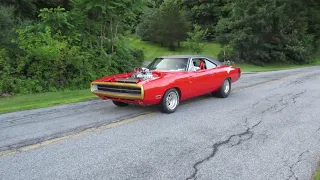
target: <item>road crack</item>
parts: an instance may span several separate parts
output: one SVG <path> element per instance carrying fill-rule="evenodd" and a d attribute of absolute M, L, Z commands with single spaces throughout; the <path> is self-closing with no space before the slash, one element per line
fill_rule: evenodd
<path fill-rule="evenodd" d="M 304 91 L 296 94 L 295 94 L 292 99 L 294 104 L 295 102 L 296 104 L 296 99 L 300 97 L 301 95 L 305 94 L 307 90 Z"/>
<path fill-rule="evenodd" d="M 237 143 L 231 146 L 232 147 L 239 145 L 243 142 L 249 140 L 253 137 L 254 134 L 252 130 L 253 129 L 259 125 L 262 121 L 261 119 L 259 122 L 252 126 L 247 128 L 244 132 L 236 134 L 234 134 L 228 137 L 226 140 L 218 142 L 212 145 L 212 152 L 206 157 L 196 162 L 193 166 L 194 171 L 190 176 L 186 178 L 187 180 L 192 179 L 197 179 L 197 177 L 196 176 L 199 170 L 199 166 L 203 163 L 208 161 L 214 157 L 218 151 L 221 146 L 226 145 L 230 143 L 232 139 L 238 137 L 239 139 Z M 246 119 L 246 124 L 248 121 L 248 119 Z M 246 138 L 243 138 L 244 137 Z"/>
<path fill-rule="evenodd" d="M 290 82 L 291 83 L 287 84 L 287 86 L 292 85 L 296 85 L 305 83 L 307 80 L 314 78 L 320 75 L 320 74 L 318 71 L 317 73 L 313 73 L 299 78 L 295 80 Z"/>
<path fill-rule="evenodd" d="M 286 179 L 286 180 L 290 180 L 291 178 L 295 178 L 293 179 L 298 180 L 298 178 L 295 173 L 293 169 L 297 164 L 301 162 L 302 158 L 305 153 L 309 152 L 309 150 L 305 151 L 299 154 L 298 159 L 297 161 L 290 165 L 287 165 L 289 169 L 290 173 L 290 174 Z"/>
<path fill-rule="evenodd" d="M 292 93 L 287 94 L 280 97 L 280 98 L 276 103 L 262 111 L 261 114 L 264 114 L 272 110 L 273 110 L 277 113 L 281 112 L 282 111 L 286 108 L 289 107 L 290 104 L 294 104 L 298 101 L 296 100 L 308 91 L 306 90 L 303 91 L 292 95 Z M 268 98 L 266 98 L 267 101 L 271 101 L 269 96 Z M 289 101 L 291 98 L 292 102 Z M 292 96 L 288 98 L 287 98 L 288 96 Z"/>

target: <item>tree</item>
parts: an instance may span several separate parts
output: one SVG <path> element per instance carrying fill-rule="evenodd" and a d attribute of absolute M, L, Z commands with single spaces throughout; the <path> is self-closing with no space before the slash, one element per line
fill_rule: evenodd
<path fill-rule="evenodd" d="M 197 24 L 201 26 L 204 29 L 208 29 L 208 35 L 205 37 L 209 40 L 213 40 L 215 36 L 215 27 L 220 19 L 223 17 L 227 16 L 230 11 L 231 11 L 230 6 L 228 6 L 229 2 L 229 0 L 217 0 L 205 1 L 185 0 L 182 4 L 187 8 L 189 13 L 188 18 L 189 19 L 190 19 L 193 24 Z"/>
<path fill-rule="evenodd" d="M 69 10 L 70 6 L 70 0 L 2 0 L 1 4 L 13 6 L 15 7 L 15 14 L 20 17 L 26 19 L 37 19 L 40 12 L 40 9 L 45 8 L 55 8 L 59 6 Z"/>
<path fill-rule="evenodd" d="M 159 8 L 163 2 L 165 0 L 150 0 L 151 4 L 151 7 L 154 8 Z"/>
<path fill-rule="evenodd" d="M 13 31 L 12 30 L 15 24 L 14 12 L 14 8 L 11 6 L 9 7 L 5 6 L 1 6 L 0 4 L 0 30 L 1 28 L 0 35 L 0 48 L 4 45 L 8 43 L 9 42 L 9 38 L 12 37 L 11 35 Z"/>
<path fill-rule="evenodd" d="M 142 20 L 138 25 L 136 29 L 136 32 L 139 37 L 143 40 L 147 41 L 151 41 L 157 43 L 161 43 L 161 41 L 158 35 L 158 29 L 162 27 L 160 26 L 163 26 L 156 21 L 154 21 L 160 17 L 160 10 L 156 8 L 150 8 L 145 11 L 141 18 Z"/>
<path fill-rule="evenodd" d="M 187 37 L 187 33 L 189 29 L 189 25 L 187 21 L 186 17 L 183 11 L 181 11 L 180 2 L 175 0 L 166 0 L 161 4 L 159 9 L 155 9 L 153 8 L 148 11 L 144 16 L 142 22 L 138 25 L 137 32 L 143 40 L 148 40 L 154 42 L 161 43 L 159 44 L 168 46 L 170 50 L 175 50 L 175 44 L 177 43 L 179 47 L 181 41 L 185 40 Z"/>
<path fill-rule="evenodd" d="M 248 62 L 262 65 L 266 63 L 271 63 L 278 62 L 287 63 L 291 62 L 296 63 L 306 63 L 310 61 L 311 57 L 318 49 L 317 45 L 319 41 L 319 31 L 316 31 L 320 24 L 319 13 L 319 2 L 310 0 L 305 1 L 293 0 L 235 0 L 233 3 L 233 10 L 229 17 L 224 18 L 220 20 L 217 26 L 218 38 L 218 42 L 224 45 L 228 45 L 233 52 L 227 52 L 236 56 L 235 58 Z M 313 12 L 312 16 L 310 12 Z"/>
<path fill-rule="evenodd" d="M 204 30 L 200 28 L 202 27 L 198 25 L 194 25 L 194 27 L 193 31 L 189 32 L 188 33 L 189 38 L 187 40 L 187 44 L 188 48 L 192 50 L 194 52 L 198 54 L 200 54 L 203 50 L 205 44 L 203 42 L 207 34 L 208 29 Z"/>
<path fill-rule="evenodd" d="M 166 0 L 161 4 L 160 9 L 160 15 L 159 22 L 157 22 L 161 25 L 159 28 L 159 35 L 161 38 L 161 42 L 165 44 L 169 45 L 169 49 L 173 50 L 175 49 L 175 45 L 174 44 L 176 41 L 179 45 L 179 43 L 187 38 L 188 26 L 187 21 L 184 16 L 182 11 L 180 11 L 179 4 L 175 1 L 170 0 Z"/>

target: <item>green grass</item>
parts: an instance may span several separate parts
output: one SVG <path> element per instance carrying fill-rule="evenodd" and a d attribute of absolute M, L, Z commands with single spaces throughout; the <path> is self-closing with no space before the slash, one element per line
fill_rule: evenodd
<path fill-rule="evenodd" d="M 258 66 L 250 64 L 236 64 L 236 66 L 240 67 L 242 70 L 242 72 L 254 72 L 271 71 L 284 70 L 289 69 L 305 67 L 310 66 L 310 65 L 278 65 L 268 65 L 261 67 L 263 66 Z"/>
<path fill-rule="evenodd" d="M 181 43 L 181 48 L 180 48 L 175 51 L 169 51 L 167 47 L 162 47 L 156 44 L 149 42 L 142 41 L 138 39 L 134 38 L 130 38 L 130 45 L 133 47 L 138 48 L 143 50 L 145 54 L 145 60 L 150 61 L 154 59 L 155 57 L 163 55 L 168 55 L 187 54 L 195 54 L 182 46 L 185 43 Z M 200 54 L 202 54 L 210 56 L 217 57 L 218 53 L 219 53 L 221 48 L 219 44 L 211 43 L 205 43 L 204 51 Z"/>
<path fill-rule="evenodd" d="M 320 57 L 316 59 L 315 59 L 313 63 L 310 64 L 312 65 L 320 65 Z"/>
<path fill-rule="evenodd" d="M 320 161 L 317 169 L 314 175 L 313 180 L 320 180 Z"/>
<path fill-rule="evenodd" d="M 70 103 L 79 102 L 96 98 L 91 92 L 89 88 L 85 90 L 64 91 L 58 92 L 51 92 L 35 94 L 25 95 L 19 95 L 7 97 L 4 97 L 0 98 L 0 113 L 6 113 L 14 111 L 33 109 L 45 107 L 62 104 L 66 104 Z"/>

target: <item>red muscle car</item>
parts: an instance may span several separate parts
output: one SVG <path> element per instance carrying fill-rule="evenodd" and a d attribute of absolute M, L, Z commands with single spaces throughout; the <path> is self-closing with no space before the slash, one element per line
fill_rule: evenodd
<path fill-rule="evenodd" d="M 103 99 L 111 99 L 116 106 L 126 106 L 131 103 L 142 105 L 148 105 L 157 104 L 162 112 L 167 113 L 171 113 L 175 112 L 180 102 L 187 99 L 209 93 L 218 97 L 225 98 L 229 96 L 231 89 L 231 84 L 239 79 L 241 75 L 241 69 L 237 67 L 225 65 L 212 57 L 197 55 L 176 55 L 172 56 L 163 56 L 155 58 L 146 68 L 135 68 L 133 72 L 108 76 L 96 80 L 91 83 L 91 92 Z"/>

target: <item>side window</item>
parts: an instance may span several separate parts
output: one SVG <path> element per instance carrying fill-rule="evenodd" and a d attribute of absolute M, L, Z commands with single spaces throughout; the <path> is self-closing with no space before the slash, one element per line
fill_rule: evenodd
<path fill-rule="evenodd" d="M 200 65 L 200 59 L 196 58 L 194 58 L 193 61 L 194 66 L 199 67 Z"/>
<path fill-rule="evenodd" d="M 206 69 L 211 69 L 217 67 L 215 64 L 210 61 L 206 60 L 205 59 Z"/>
<path fill-rule="evenodd" d="M 196 58 L 194 58 L 190 61 L 189 70 L 189 71 L 193 71 L 199 69 L 201 68 L 199 68 L 200 64 L 200 60 Z"/>
<path fill-rule="evenodd" d="M 211 69 L 216 67 L 216 65 L 210 61 L 206 60 L 208 59 L 198 58 L 193 58 L 192 61 L 192 63 L 195 69 L 200 70 Z M 188 69 L 192 71 L 191 68 Z M 189 67 L 192 67 L 191 64 Z M 204 62 L 203 64 L 201 63 Z"/>

